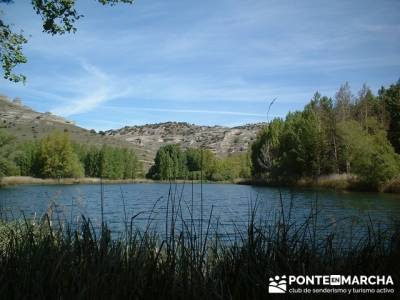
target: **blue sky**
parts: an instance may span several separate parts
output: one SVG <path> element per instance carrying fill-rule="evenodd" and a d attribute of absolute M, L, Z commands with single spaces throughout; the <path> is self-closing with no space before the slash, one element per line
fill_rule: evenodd
<path fill-rule="evenodd" d="M 198 124 L 232 126 L 266 120 L 267 103 L 277 96 L 277 100 L 271 110 L 270 116 L 283 116 L 289 111 L 301 109 L 317 91 L 332 97 L 341 84 L 348 81 L 355 95 L 364 82 L 376 92 L 378 88 L 396 82 L 400 76 L 400 0 L 311 1 L 223 0 L 204 1 L 184 0 L 138 0 L 135 4 L 104 7 L 92 0 L 78 1 L 78 11 L 86 16 L 77 22 L 78 32 L 74 34 L 54 37 L 41 33 L 40 17 L 35 14 L 28 0 L 19 0 L 11 5 L 1 5 L 6 21 L 13 23 L 16 30 L 22 28 L 29 37 L 29 43 L 24 47 L 29 63 L 16 69 L 29 77 L 26 84 L 14 84 L 0 78 L 0 93 L 13 97 L 21 97 L 26 104 L 40 111 L 50 111 L 76 121 L 79 126 L 101 130 L 131 125 L 170 121 L 185 121 Z"/>

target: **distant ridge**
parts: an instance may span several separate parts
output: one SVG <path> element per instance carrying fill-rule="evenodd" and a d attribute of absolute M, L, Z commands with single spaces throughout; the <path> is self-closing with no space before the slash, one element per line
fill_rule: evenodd
<path fill-rule="evenodd" d="M 182 148 L 195 147 L 202 147 L 212 150 L 216 155 L 221 156 L 246 152 L 259 131 L 266 123 L 247 124 L 242 126 L 230 127 L 216 125 L 212 126 L 197 125 L 184 122 L 169 122 L 131 126 L 126 126 L 122 128 L 98 133 L 78 126 L 71 121 L 47 112 L 43 113 L 34 111 L 29 107 L 24 105 L 22 100 L 18 98 L 12 100 L 5 96 L 0 96 L 0 127 L 15 135 L 19 140 L 38 139 L 48 134 L 54 130 L 67 131 L 75 141 L 86 144 L 101 145 L 106 144 L 116 146 L 124 146 L 134 149 L 146 168 L 151 165 L 158 149 L 163 145 L 170 144 L 179 144 Z"/>
<path fill-rule="evenodd" d="M 222 156 L 230 154 L 246 152 L 250 144 L 255 138 L 258 132 L 266 123 L 249 124 L 235 127 L 227 127 L 218 125 L 210 126 L 190 124 L 186 122 L 165 122 L 161 123 L 131 126 L 126 126 L 120 129 L 105 131 L 106 135 L 118 137 L 147 150 L 155 153 L 160 146 L 167 144 L 179 144 L 182 148 L 195 147 L 202 147 L 210 149 L 217 155 Z"/>
<path fill-rule="evenodd" d="M 146 156 L 143 149 L 121 139 L 99 134 L 92 130 L 85 129 L 74 124 L 74 122 L 47 112 L 43 113 L 34 111 L 29 107 L 23 104 L 22 100 L 18 98 L 12 100 L 5 96 L 0 95 L 0 127 L 12 134 L 19 140 L 24 140 L 39 139 L 55 130 L 69 133 L 74 141 L 86 144 L 100 146 L 104 144 L 115 146 L 123 146 L 135 149 L 139 157 L 144 163 L 148 163 L 150 158 Z"/>

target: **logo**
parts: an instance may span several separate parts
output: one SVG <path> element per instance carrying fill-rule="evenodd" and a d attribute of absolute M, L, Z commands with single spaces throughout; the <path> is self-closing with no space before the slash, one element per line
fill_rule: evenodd
<path fill-rule="evenodd" d="M 268 292 L 271 293 L 286 293 L 287 288 L 287 284 L 286 277 L 284 274 L 283 276 L 279 277 L 281 276 L 270 277 L 269 279 L 269 283 Z"/>
<path fill-rule="evenodd" d="M 393 294 L 395 293 L 393 278 L 389 275 L 279 275 L 269 277 L 268 292 L 272 294 L 282 294 L 286 293 L 293 294 L 315 294 L 319 293 L 323 294 L 327 293 L 332 294 L 350 295 L 355 294 Z"/>
<path fill-rule="evenodd" d="M 341 275 L 330 275 L 330 282 L 329 280 L 330 285 L 341 285 Z"/>

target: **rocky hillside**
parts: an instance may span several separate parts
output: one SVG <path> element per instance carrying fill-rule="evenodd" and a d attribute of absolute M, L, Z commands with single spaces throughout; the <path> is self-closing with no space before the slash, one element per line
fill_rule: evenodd
<path fill-rule="evenodd" d="M 135 150 L 146 168 L 151 164 L 160 146 L 167 144 L 180 144 L 183 148 L 192 147 L 202 147 L 210 149 L 219 156 L 245 152 L 263 124 L 253 124 L 230 128 L 221 126 L 201 126 L 179 122 L 171 122 L 138 126 L 127 126 L 123 128 L 99 133 L 76 126 L 73 122 L 47 112 L 43 113 L 37 112 L 26 106 L 17 98 L 12 100 L 4 96 L 0 96 L 0 127 L 5 129 L 21 140 L 40 138 L 55 130 L 68 132 L 75 141 L 83 143 L 98 145 L 107 144 L 115 146 L 126 146 Z"/>
<path fill-rule="evenodd" d="M 77 126 L 73 122 L 47 112 L 43 113 L 35 111 L 24 105 L 21 99 L 17 98 L 12 100 L 5 96 L 0 96 L 0 128 L 4 129 L 8 132 L 16 136 L 18 140 L 38 139 L 50 133 L 55 130 L 64 131 L 69 133 L 74 141 L 99 146 L 105 144 L 116 146 L 126 146 L 136 150 L 141 160 L 146 161 L 149 159 L 142 148 L 136 146 L 121 139 L 99 134 L 93 131 Z"/>
<path fill-rule="evenodd" d="M 106 135 L 121 138 L 139 147 L 141 147 L 155 154 L 159 147 L 166 144 L 180 144 L 182 148 L 195 147 L 202 147 L 210 149 L 215 153 L 220 156 L 237 153 L 242 153 L 248 150 L 249 145 L 255 138 L 263 124 L 253 124 L 230 128 L 221 126 L 200 126 L 183 122 L 165 122 L 167 123 L 150 124 L 139 126 L 129 126 L 116 130 L 112 130 L 106 131 Z"/>

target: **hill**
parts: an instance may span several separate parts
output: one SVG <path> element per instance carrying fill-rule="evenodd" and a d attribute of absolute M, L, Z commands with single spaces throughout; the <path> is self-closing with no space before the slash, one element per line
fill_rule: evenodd
<path fill-rule="evenodd" d="M 218 156 L 225 156 L 229 154 L 241 153 L 246 152 L 250 144 L 255 138 L 259 130 L 265 124 L 250 124 L 231 128 L 222 126 L 201 126 L 184 122 L 164 122 L 166 123 L 148 124 L 140 126 L 129 126 L 116 130 L 111 130 L 104 132 L 109 136 L 121 138 L 132 144 L 147 150 L 155 154 L 160 146 L 168 144 L 179 144 L 182 148 L 195 147 L 193 148 L 203 147 L 212 150 Z"/>
<path fill-rule="evenodd" d="M 140 160 L 148 164 L 149 158 L 146 154 L 143 148 L 137 146 L 122 139 L 97 133 L 93 130 L 89 130 L 75 125 L 73 121 L 68 120 L 59 116 L 54 115 L 49 112 L 42 113 L 33 110 L 29 107 L 23 104 L 22 100 L 18 98 L 12 100 L 5 96 L 0 96 L 0 127 L 12 134 L 20 141 L 34 139 L 39 139 L 55 130 L 63 131 L 69 133 L 74 141 L 87 144 L 100 146 L 104 144 L 113 146 L 128 147 L 134 149 L 137 153 Z"/>
<path fill-rule="evenodd" d="M 98 133 L 78 126 L 71 121 L 47 112 L 43 113 L 35 111 L 24 105 L 20 99 L 16 98 L 12 100 L 5 96 L 0 96 L 0 127 L 5 129 L 12 134 L 16 136 L 18 140 L 38 139 L 55 130 L 68 132 L 74 141 L 99 146 L 105 144 L 116 146 L 124 146 L 135 150 L 140 160 L 148 167 L 152 162 L 159 147 L 168 144 L 180 144 L 182 148 L 195 147 L 203 147 L 211 150 L 218 156 L 246 152 L 250 144 L 255 138 L 259 129 L 265 124 L 250 124 L 231 128 L 222 126 L 202 126 L 181 122 L 170 122 L 137 126 L 127 126 L 120 129 L 107 131 Z"/>

